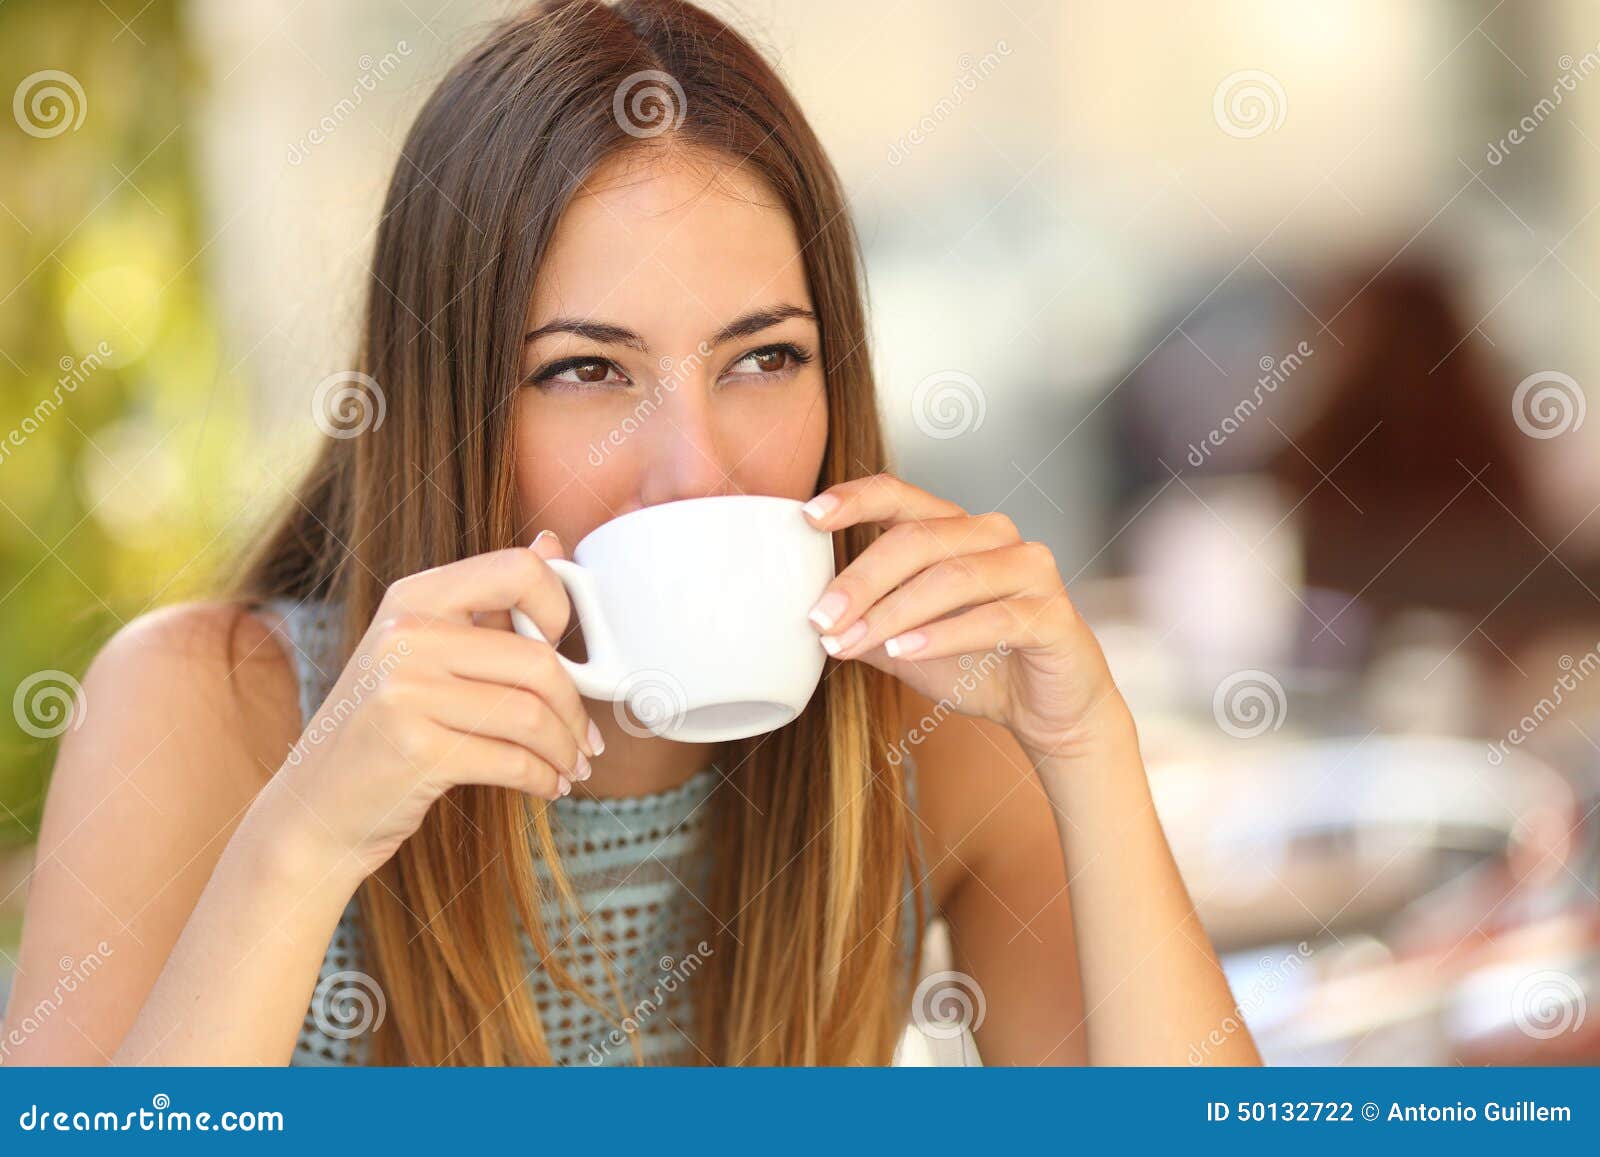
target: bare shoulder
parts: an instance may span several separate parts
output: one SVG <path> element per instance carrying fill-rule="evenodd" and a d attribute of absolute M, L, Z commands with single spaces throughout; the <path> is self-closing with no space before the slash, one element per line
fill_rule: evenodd
<path fill-rule="evenodd" d="M 902 687 L 903 714 L 898 734 L 900 750 L 915 763 L 919 813 L 935 898 L 944 911 L 962 883 L 1011 855 L 1054 843 L 1056 832 L 1051 806 L 1032 766 L 1011 732 L 998 724 L 954 713 L 907 687 Z"/>
<path fill-rule="evenodd" d="M 298 696 L 288 656 L 266 622 L 237 605 L 193 602 L 142 616 L 122 628 L 103 648 L 87 671 L 73 721 L 63 734 L 45 803 L 28 897 L 14 998 L 24 1007 L 54 989 L 61 960 L 103 957 L 94 981 L 76 990 L 70 1015 L 51 1019 L 31 1034 L 22 1063 L 99 1063 L 113 1052 L 147 994 L 233 831 L 298 734 Z"/>
<path fill-rule="evenodd" d="M 298 732 L 298 692 L 287 654 L 268 620 L 230 602 L 196 602 L 177 605 L 143 615 L 123 627 L 98 654 L 84 678 L 84 718 L 63 737 L 57 772 L 78 765 L 81 748 L 95 749 L 101 755 L 160 759 L 161 752 L 205 754 L 210 792 L 253 791 L 265 782 Z"/>

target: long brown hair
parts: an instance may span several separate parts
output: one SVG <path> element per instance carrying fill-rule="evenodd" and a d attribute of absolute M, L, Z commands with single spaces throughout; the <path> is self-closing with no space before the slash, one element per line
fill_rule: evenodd
<path fill-rule="evenodd" d="M 328 600 L 343 608 L 343 662 L 393 581 L 419 570 L 515 543 L 512 421 L 526 309 L 539 267 L 564 208 L 585 176 L 627 148 L 685 146 L 714 153 L 762 177 L 792 215 L 819 324 L 831 422 L 817 488 L 886 467 L 867 349 L 860 253 L 836 174 L 789 92 L 757 52 L 729 27 L 681 0 L 551 0 L 497 25 L 438 85 L 407 135 L 378 228 L 356 365 L 382 389 L 385 419 L 357 437 L 329 437 L 296 499 L 250 563 L 235 593 L 246 604 L 274 596 Z M 919 887 L 903 772 L 887 760 L 896 685 L 865 664 L 828 662 L 822 690 L 799 718 L 776 733 L 738 743 L 709 802 L 711 950 L 693 983 L 698 1047 L 714 1064 L 885 1064 L 910 1008 L 900 951 L 920 952 L 921 911 L 909 946 L 900 930 L 900 907 Z M 568 968 L 578 904 L 560 864 L 546 804 L 509 790 L 473 786 L 455 790 L 358 894 L 369 970 L 385 992 L 389 1014 L 371 1039 L 375 1064 L 543 1064 L 553 1057 L 531 995 L 516 921 L 525 928 L 553 985 L 623 1021 L 618 994 L 585 993 Z M 535 858 L 544 859 L 567 919 L 554 935 L 543 924 Z M 835 537 L 839 567 L 863 551 L 875 532 L 860 526 Z"/>

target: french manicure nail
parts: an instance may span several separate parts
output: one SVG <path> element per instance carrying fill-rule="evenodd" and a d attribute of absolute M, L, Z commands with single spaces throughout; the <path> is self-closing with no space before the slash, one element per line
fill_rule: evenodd
<path fill-rule="evenodd" d="M 592 768 L 588 759 L 580 752 L 576 761 L 575 778 L 580 781 L 584 781 L 588 779 L 592 773 Z"/>
<path fill-rule="evenodd" d="M 919 631 L 912 631 L 891 638 L 885 641 L 884 646 L 886 654 L 892 659 L 913 653 L 925 646 L 926 642 L 926 635 Z"/>
<path fill-rule="evenodd" d="M 823 494 L 815 497 L 803 506 L 802 511 L 815 520 L 822 520 L 839 507 L 840 501 L 837 496 L 829 494 Z"/>
<path fill-rule="evenodd" d="M 859 620 L 839 636 L 823 636 L 821 640 L 825 650 L 831 655 L 836 655 L 860 641 L 868 633 L 868 626 L 865 620 Z"/>
<path fill-rule="evenodd" d="M 596 723 L 591 718 L 588 729 L 588 739 L 592 754 L 598 756 L 603 753 L 605 745 L 600 731 Z"/>
<path fill-rule="evenodd" d="M 834 590 L 826 593 L 813 607 L 808 613 L 808 619 L 823 631 L 829 631 L 848 605 L 848 598 L 842 591 Z"/>
<path fill-rule="evenodd" d="M 567 796 L 570 792 L 572 788 L 572 783 L 566 776 L 558 776 L 559 782 L 559 795 L 563 797 Z"/>

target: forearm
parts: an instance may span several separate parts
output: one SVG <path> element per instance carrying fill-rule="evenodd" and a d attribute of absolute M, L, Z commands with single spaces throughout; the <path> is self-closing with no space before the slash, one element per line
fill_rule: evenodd
<path fill-rule="evenodd" d="M 119 1065 L 286 1065 L 313 993 L 320 965 L 344 907 L 360 881 L 359 872 L 303 852 L 290 835 L 298 804 L 269 785 L 250 809 L 229 842 L 148 997 L 111 1063 Z"/>
<path fill-rule="evenodd" d="M 1155 812 L 1131 717 L 1118 697 L 1108 725 L 1095 740 L 1070 754 L 1039 757 L 1034 762 L 1053 804 L 1067 870 L 1086 1016 L 1089 1059 L 1094 1064 L 1191 1064 L 1260 1064 L 1255 1046 L 1237 1014 L 1234 1001 L 1208 937 L 1198 919 Z"/>

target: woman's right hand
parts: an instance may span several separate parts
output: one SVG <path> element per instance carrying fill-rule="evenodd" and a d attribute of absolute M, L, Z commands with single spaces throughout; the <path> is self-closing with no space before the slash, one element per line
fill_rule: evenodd
<path fill-rule="evenodd" d="M 560 639 L 570 616 L 569 596 L 545 559 L 561 555 L 561 544 L 547 532 L 530 547 L 491 552 L 418 573 L 392 584 L 337 682 L 275 776 L 308 813 L 309 838 L 339 858 L 354 856 L 366 875 L 377 869 L 417 830 L 430 807 L 449 789 L 466 784 L 500 785 L 553 801 L 591 773 L 588 758 L 599 754 L 601 739 L 552 644 L 513 633 L 508 610 L 514 606 L 531 617 L 547 639 Z"/>

